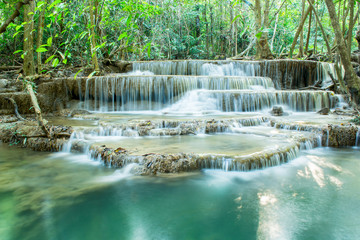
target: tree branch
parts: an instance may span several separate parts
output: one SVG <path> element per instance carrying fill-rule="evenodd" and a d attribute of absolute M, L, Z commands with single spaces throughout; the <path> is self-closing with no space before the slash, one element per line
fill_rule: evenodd
<path fill-rule="evenodd" d="M 20 10 L 22 6 L 29 4 L 29 3 L 34 0 L 23 0 L 25 1 L 21 1 L 16 4 L 15 10 L 11 16 L 1 25 L 0 30 L 0 34 L 4 33 L 9 24 L 15 20 L 15 18 L 19 16 L 20 14 Z"/>

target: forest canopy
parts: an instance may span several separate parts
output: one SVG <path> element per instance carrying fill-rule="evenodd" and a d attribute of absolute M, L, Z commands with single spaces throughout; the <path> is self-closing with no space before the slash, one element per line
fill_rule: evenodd
<path fill-rule="evenodd" d="M 200 0 L 196 1 L 180 0 L 149 0 L 145 1 L 135 0 L 120 1 L 116 0 L 92 0 L 88 1 L 72 0 L 31 0 L 0 0 L 0 19 L 1 29 L 12 19 L 0 36 L 1 65 L 21 65 L 25 56 L 24 47 L 24 31 L 31 21 L 32 30 L 34 57 L 39 64 L 46 64 L 53 68 L 71 64 L 75 66 L 85 66 L 91 64 L 94 56 L 100 59 L 125 60 L 193 59 L 222 59 L 237 56 L 241 58 L 255 56 L 259 40 L 266 38 L 268 48 L 265 53 L 256 58 L 274 58 L 285 57 L 310 58 L 328 52 L 328 46 L 333 52 L 336 47 L 335 37 L 325 1 L 301 0 L 272 0 L 268 1 L 252 0 Z M 334 2 L 342 33 L 346 40 L 349 35 L 349 28 L 354 36 L 358 28 L 359 11 L 357 0 L 339 0 Z M 351 48 L 356 49 L 356 40 L 350 37 Z M 18 15 L 12 18 L 18 10 Z"/>

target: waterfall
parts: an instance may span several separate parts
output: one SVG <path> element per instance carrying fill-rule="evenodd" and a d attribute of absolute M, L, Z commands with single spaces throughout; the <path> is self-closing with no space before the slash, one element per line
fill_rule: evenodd
<path fill-rule="evenodd" d="M 321 145 L 321 132 L 323 132 L 323 144 L 329 146 L 329 131 L 325 142 L 325 132 L 313 126 L 277 123 L 275 127 L 290 130 L 315 131 L 319 134 L 293 134 L 282 147 L 269 148 L 250 155 L 234 156 L 230 150 L 229 155 L 184 153 L 177 155 L 167 154 L 168 149 L 176 149 L 180 143 L 191 143 L 189 136 L 183 138 L 182 135 L 200 135 L 197 139 L 203 139 L 202 135 L 216 133 L 238 134 L 244 130 L 239 128 L 259 125 L 270 120 L 262 117 L 245 117 L 241 119 L 223 119 L 224 116 L 247 116 L 242 112 L 251 112 L 250 116 L 262 111 L 268 113 L 273 106 L 282 106 L 286 112 L 292 111 L 303 112 L 315 112 L 325 108 L 341 107 L 344 101 L 341 96 L 325 90 L 297 90 L 297 89 L 320 84 L 326 89 L 331 82 L 331 75 L 336 75 L 333 64 L 310 61 L 285 60 L 261 61 L 219 61 L 190 60 L 180 61 L 133 62 L 133 72 L 86 79 L 78 79 L 79 97 L 84 100 L 85 110 L 101 112 L 138 112 L 156 114 L 162 116 L 169 114 L 168 120 L 163 120 L 131 121 L 120 123 L 102 121 L 98 127 L 79 130 L 73 133 L 68 144 L 63 146 L 63 151 L 83 151 L 93 159 L 100 160 L 109 166 L 121 167 L 127 164 L 135 162 L 148 170 L 161 171 L 158 167 L 162 164 L 171 164 L 172 168 L 187 169 L 220 169 L 226 171 L 247 171 L 279 165 L 298 157 L 300 151 Z M 158 150 L 154 147 L 153 152 L 139 149 L 120 154 L 113 149 L 100 145 L 101 140 L 109 146 L 116 146 L 117 141 L 130 150 L 134 144 L 142 143 L 149 147 L 154 143 L 148 139 L 160 136 L 179 136 L 180 142 L 175 142 L 176 147 L 170 147 L 166 150 Z M 171 120 L 174 115 L 179 115 L 187 119 L 191 116 L 204 115 L 222 115 L 213 119 Z M 163 138 L 164 146 L 171 146 L 173 139 Z M 357 132 L 356 145 L 360 144 Z M 139 142 L 133 138 L 140 138 Z M 239 149 L 237 144 L 234 149 Z M 245 148 L 245 144 L 240 144 Z"/>
<path fill-rule="evenodd" d="M 228 90 L 224 90 L 220 91 L 216 90 L 194 90 L 185 95 L 181 100 L 164 110 L 166 112 L 178 112 L 182 113 L 195 112 L 218 111 L 227 112 L 252 112 L 270 108 L 275 105 L 282 105 L 293 111 L 317 111 L 324 107 L 333 108 L 335 105 L 336 100 L 332 92 L 324 91 L 272 91 Z"/>
<path fill-rule="evenodd" d="M 360 136 L 360 127 L 359 127 L 356 135 L 356 139 L 355 146 L 359 146 L 360 144 L 360 138 L 359 140 Z"/>
<path fill-rule="evenodd" d="M 326 130 L 326 147 L 329 147 L 329 144 L 330 132 L 328 127 Z"/>
<path fill-rule="evenodd" d="M 151 110 L 159 110 L 168 105 L 176 102 L 181 96 L 190 91 L 197 89 L 219 90 L 259 88 L 264 89 L 273 89 L 274 87 L 271 78 L 257 77 L 237 77 L 191 76 L 128 76 L 121 75 L 117 76 L 99 77 L 86 80 L 85 103 L 86 110 L 93 110 L 106 112 L 109 111 L 128 111 Z"/>
<path fill-rule="evenodd" d="M 229 75 L 234 76 L 259 76 L 270 77 L 274 82 L 277 89 L 295 89 L 301 87 L 306 87 L 314 84 L 319 81 L 322 83 L 322 87 L 326 88 L 333 83 L 329 74 L 329 73 L 337 77 L 333 63 L 325 63 L 313 61 L 282 60 L 258 61 L 232 61 L 224 60 L 217 61 L 203 60 L 190 60 L 188 61 L 163 61 L 141 62 L 133 62 L 133 70 L 146 71 L 150 71 L 157 75 L 202 75 L 225 76 Z"/>

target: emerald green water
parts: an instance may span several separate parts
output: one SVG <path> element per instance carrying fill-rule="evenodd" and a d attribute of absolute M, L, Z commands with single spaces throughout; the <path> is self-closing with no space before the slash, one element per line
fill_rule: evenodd
<path fill-rule="evenodd" d="M 136 177 L 123 170 L 116 170 L 105 168 L 100 163 L 86 159 L 86 155 L 36 153 L 21 149 L 10 148 L 0 143 L 0 240 L 34 239 L 41 240 L 55 239 L 90 239 L 257 239 L 360 239 L 360 190 L 360 162 L 358 156 L 359 148 L 338 149 L 322 148 L 303 152 L 302 156 L 288 164 L 259 171 L 240 173 L 230 173 L 208 170 L 198 173 L 164 177 Z"/>

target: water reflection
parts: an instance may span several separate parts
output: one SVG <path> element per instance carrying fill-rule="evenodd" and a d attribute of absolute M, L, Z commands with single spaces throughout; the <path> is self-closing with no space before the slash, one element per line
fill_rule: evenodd
<path fill-rule="evenodd" d="M 198 174 L 182 175 L 178 177 L 135 177 L 131 175 L 132 166 L 119 170 L 108 169 L 102 166 L 75 160 L 75 155 L 48 154 L 31 152 L 26 150 L 12 151 L 2 145 L 0 150 L 0 235 L 2 240 L 25 239 L 87 239 L 91 240 L 100 239 L 310 239 L 314 236 L 318 239 L 356 239 L 360 238 L 359 219 L 360 209 L 358 205 L 360 194 L 358 190 L 360 179 L 357 174 L 360 169 L 360 163 L 357 159 L 357 150 L 316 149 L 305 152 L 303 156 L 287 164 L 259 171 L 243 172 L 204 171 Z M 83 155 L 76 155 L 80 160 Z"/>

